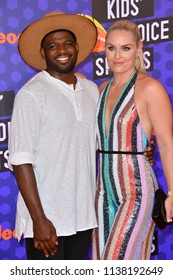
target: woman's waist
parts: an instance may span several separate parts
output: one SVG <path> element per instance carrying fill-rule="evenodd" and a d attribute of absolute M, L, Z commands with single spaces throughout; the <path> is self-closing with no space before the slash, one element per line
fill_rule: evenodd
<path fill-rule="evenodd" d="M 100 154 L 108 154 L 106 155 L 113 154 L 124 154 L 128 155 L 126 154 L 135 155 L 143 155 L 144 153 L 144 151 L 132 150 L 124 149 L 120 150 L 112 149 L 97 149 L 97 153 Z"/>

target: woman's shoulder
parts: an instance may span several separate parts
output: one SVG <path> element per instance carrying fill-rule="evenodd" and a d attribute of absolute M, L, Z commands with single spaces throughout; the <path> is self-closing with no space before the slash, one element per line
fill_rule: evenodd
<path fill-rule="evenodd" d="M 137 82 L 139 83 L 140 87 L 144 90 L 152 90 L 150 91 L 154 90 L 154 91 L 158 89 L 164 89 L 164 88 L 161 82 L 155 78 L 150 76 L 146 74 L 140 73 L 138 76 Z"/>
<path fill-rule="evenodd" d="M 111 80 L 105 80 L 99 85 L 99 88 L 100 94 L 108 84 L 110 81 Z"/>

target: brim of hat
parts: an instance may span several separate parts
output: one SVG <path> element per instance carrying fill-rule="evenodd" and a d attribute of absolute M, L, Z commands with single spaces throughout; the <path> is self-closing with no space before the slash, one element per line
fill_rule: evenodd
<path fill-rule="evenodd" d="M 26 28 L 24 30 L 21 34 L 19 38 L 18 46 L 20 55 L 27 64 L 36 69 L 41 70 L 46 69 L 46 64 L 44 59 L 42 58 L 40 53 L 41 41 L 46 34 L 54 30 L 63 29 L 69 30 L 73 32 L 77 38 L 77 42 L 79 46 L 79 52 L 77 61 L 76 65 L 77 65 L 84 61 L 89 55 L 92 51 L 96 43 L 97 39 L 97 29 L 94 23 L 89 19 L 84 16 L 72 14 L 60 14 L 58 15 L 46 16 L 34 22 Z"/>

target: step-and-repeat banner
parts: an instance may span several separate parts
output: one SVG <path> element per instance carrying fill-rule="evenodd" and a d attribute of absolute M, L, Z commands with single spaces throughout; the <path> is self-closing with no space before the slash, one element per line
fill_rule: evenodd
<path fill-rule="evenodd" d="M 18 193 L 18 188 L 13 174 L 9 171 L 7 163 L 8 155 L 8 139 L 12 108 L 15 95 L 24 83 L 37 72 L 25 64 L 18 53 L 18 39 L 22 30 L 32 22 L 40 18 L 45 14 L 52 11 L 61 11 L 65 13 L 70 13 L 81 14 L 93 20 L 97 26 L 98 30 L 98 40 L 95 49 L 85 62 L 80 65 L 77 70 L 83 73 L 98 84 L 110 75 L 104 52 L 104 43 L 106 31 L 111 24 L 118 19 L 125 18 L 136 21 L 141 32 L 144 45 L 144 57 L 146 68 L 149 74 L 162 82 L 166 89 L 173 103 L 173 0 L 67 0 L 37 0 L 33 1 L 23 0 L 1 0 L 0 3 L 0 259 L 17 260 L 26 259 L 24 239 L 18 242 L 15 236 L 14 224 L 15 224 L 16 201 Z M 153 240 L 151 259 L 156 260 L 173 259 L 173 226 L 169 225 L 163 231 L 156 228 Z M 155 159 L 156 163 L 154 170 L 161 187 L 165 190 L 167 189 L 158 151 L 156 147 Z"/>

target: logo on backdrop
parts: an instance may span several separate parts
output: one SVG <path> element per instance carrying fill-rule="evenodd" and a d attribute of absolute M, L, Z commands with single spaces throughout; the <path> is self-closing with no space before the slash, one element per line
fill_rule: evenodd
<path fill-rule="evenodd" d="M 94 71 L 93 72 L 93 76 L 95 80 L 103 78 L 109 78 L 113 75 L 112 74 L 109 70 L 108 63 L 107 65 L 107 60 L 105 54 L 94 54 L 93 59 L 93 67 Z M 144 49 L 143 56 L 146 70 L 149 71 L 153 71 L 153 48 L 146 48 L 148 49 Z"/>
<path fill-rule="evenodd" d="M 156 20 L 155 19 L 151 20 L 138 21 L 136 22 L 141 33 L 142 40 L 144 44 L 153 44 L 162 42 L 169 41 L 173 40 L 173 34 L 172 30 L 173 22 L 173 17 L 169 17 L 165 18 L 160 18 Z"/>
<path fill-rule="evenodd" d="M 16 34 L 11 32 L 7 34 L 0 32 L 0 44 L 3 44 L 7 42 L 8 43 L 12 45 L 18 42 L 18 39 L 20 35 L 21 34 L 17 35 Z"/>
<path fill-rule="evenodd" d="M 112 22 L 117 19 L 124 19 L 122 18 L 132 19 L 134 18 L 139 28 L 144 46 L 144 59 L 145 67 L 147 71 L 153 71 L 154 69 L 153 63 L 154 59 L 153 54 L 153 48 L 147 46 L 150 44 L 154 44 L 167 41 L 173 41 L 173 33 L 171 32 L 173 24 L 173 18 L 171 17 L 148 20 L 139 21 L 138 18 L 142 18 L 147 17 L 154 16 L 154 1 L 147 2 L 143 0 L 120 0 L 111 0 L 105 0 L 100 3 L 99 0 L 94 0 L 96 1 L 92 1 L 93 15 L 98 20 L 105 23 L 108 22 Z M 104 52 L 104 47 L 103 42 L 105 42 L 106 32 L 104 28 L 104 33 L 102 33 L 102 43 L 101 48 L 97 48 L 92 52 L 94 52 L 93 59 L 93 78 L 96 79 L 106 78 L 110 78 L 112 75 L 109 69 L 106 58 L 104 53 L 98 53 L 100 52 Z M 99 45 L 100 41 L 98 40 L 97 44 Z M 100 22 L 98 26 L 102 26 Z M 99 12 L 98 9 L 98 4 L 99 6 Z M 93 20 L 94 22 L 97 20 Z"/>
<path fill-rule="evenodd" d="M 107 33 L 104 27 L 94 18 L 88 15 L 81 14 L 79 15 L 84 16 L 91 20 L 95 25 L 96 25 L 98 34 L 97 39 L 96 45 L 94 49 L 93 48 L 93 52 L 103 52 L 105 48 L 104 45 L 105 45 L 105 41 L 106 33 Z"/>
<path fill-rule="evenodd" d="M 93 17 L 97 19 L 100 22 L 110 22 L 116 19 L 124 18 L 128 19 L 139 18 L 149 17 L 154 15 L 154 0 L 147 1 L 145 0 L 101 0 L 103 1 L 98 0 L 94 0 L 93 2 L 92 0 L 92 11 Z"/>
<path fill-rule="evenodd" d="M 14 96 L 14 91 L 8 91 L 4 92 L 0 92 L 0 172 L 2 172 L 9 171 L 7 162 L 8 158 L 8 138 L 10 126 L 11 117 L 14 99 L 15 95 Z"/>
<path fill-rule="evenodd" d="M 149 44 L 153 44 L 161 42 L 169 41 L 173 40 L 173 32 L 171 32 L 173 24 L 173 17 L 168 17 L 166 18 L 160 18 L 155 20 L 155 19 L 151 20 L 135 21 L 140 31 L 142 39 L 142 41 L 144 45 Z M 98 36 L 96 45 L 93 51 L 94 53 L 103 52 L 105 48 L 104 47 L 105 39 L 107 31 L 106 30 L 101 23 L 99 23 L 96 19 L 92 17 L 87 15 L 82 15 L 88 18 L 95 23 L 98 32 Z"/>
<path fill-rule="evenodd" d="M 165 41 L 169 41 L 173 40 L 173 33 L 171 32 L 171 28 L 173 25 L 173 17 L 168 17 L 166 18 L 162 18 L 150 20 L 138 21 L 136 22 L 141 33 L 142 40 L 144 44 L 148 44 L 157 43 Z M 87 15 L 79 14 L 86 17 L 95 23 L 98 33 L 97 42 L 95 47 L 93 51 L 94 53 L 103 52 L 104 48 L 105 39 L 107 31 L 99 21 L 104 22 L 108 21 L 108 18 L 104 19 L 99 17 L 104 13 L 99 10 L 98 17 L 94 11 L 94 6 L 98 5 L 98 1 L 92 1 L 93 5 L 93 13 L 94 17 Z M 143 12 L 142 16 L 139 14 L 137 14 L 137 18 L 148 17 L 153 15 L 153 11 L 151 15 L 150 12 L 153 8 L 153 1 L 144 4 L 144 1 L 134 1 L 121 0 L 121 5 L 125 5 L 129 7 L 129 3 L 137 2 Z M 13 33 L 3 34 L 5 33 L 0 32 L 0 44 L 8 43 L 13 44 L 17 43 L 20 35 L 21 34 L 17 35 Z M 113 1 L 107 1 L 99 3 L 99 7 L 105 7 L 105 4 L 110 2 L 115 4 L 115 0 Z M 121 17 L 111 18 L 111 23 L 114 20 L 112 19 L 123 18 L 123 16 L 119 16 Z M 116 1 L 116 5 L 118 5 L 119 1 Z M 145 11 L 149 11 L 146 15 Z M 129 16 L 124 16 L 126 19 Z M 98 6 L 96 11 L 98 12 Z M 136 20 L 136 15 L 135 18 Z"/>
<path fill-rule="evenodd" d="M 0 226 L 0 239 L 5 240 L 7 240 L 5 241 L 12 239 L 10 238 L 14 238 L 17 239 L 15 230 L 10 230 L 12 229 L 8 228 L 3 229 L 1 224 Z"/>

